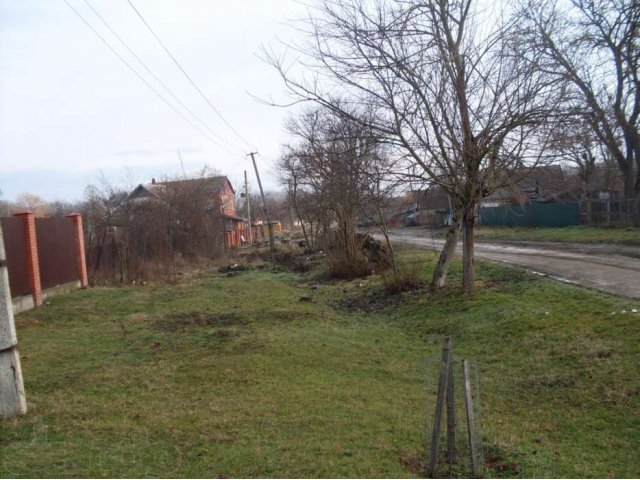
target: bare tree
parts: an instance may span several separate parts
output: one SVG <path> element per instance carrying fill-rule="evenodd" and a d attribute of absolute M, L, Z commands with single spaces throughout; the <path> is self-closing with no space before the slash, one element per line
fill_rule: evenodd
<path fill-rule="evenodd" d="M 85 223 L 87 260 L 90 279 L 94 281 L 95 273 L 105 268 L 105 264 L 115 265 L 118 256 L 114 253 L 116 245 L 113 241 L 114 235 L 118 229 L 127 226 L 127 201 L 128 192 L 123 188 L 117 187 L 102 174 L 96 183 L 88 185 L 85 190 Z M 118 262 L 120 266 L 120 280 L 124 280 L 124 274 L 122 262 Z"/>
<path fill-rule="evenodd" d="M 63 216 L 67 215 L 71 213 L 77 212 L 81 213 L 84 207 L 83 202 L 72 202 L 58 199 L 50 202 L 48 204 L 47 216 L 53 217 L 56 216 Z"/>
<path fill-rule="evenodd" d="M 335 274 L 350 276 L 363 274 L 367 269 L 366 261 L 356 235 L 357 218 L 368 179 L 367 168 L 373 167 L 379 154 L 380 144 L 370 128 L 325 108 L 318 108 L 306 112 L 300 116 L 289 118 L 287 129 L 299 139 L 298 143 L 287 148 L 280 164 L 283 183 L 291 185 L 296 197 L 295 207 L 300 211 L 299 197 L 303 191 L 308 198 L 314 198 L 316 203 L 313 207 L 315 219 L 322 229 L 324 243 L 332 255 Z"/>
<path fill-rule="evenodd" d="M 549 119 L 563 92 L 561 80 L 550 77 L 523 60 L 515 33 L 516 21 L 498 12 L 493 12 L 489 20 L 481 22 L 472 0 L 430 0 L 418 3 L 399 0 L 383 2 L 327 0 L 319 4 L 306 22 L 312 43 L 306 47 L 289 46 L 299 54 L 292 66 L 286 56 L 265 52 L 266 59 L 277 69 L 294 99 L 314 101 L 356 121 L 364 121 L 351 113 L 354 108 L 372 108 L 377 114 L 364 120 L 367 127 L 409 156 L 433 182 L 450 194 L 454 204 L 454 226 L 450 231 L 434 277 L 435 286 L 442 284 L 457 241 L 458 225 L 462 224 L 464 233 L 463 288 L 469 294 L 475 289 L 474 240 L 476 209 L 480 200 L 502 184 L 509 171 L 531 165 L 538 161 L 544 138 L 537 129 L 544 119 Z"/>
<path fill-rule="evenodd" d="M 573 108 L 583 113 L 594 134 L 615 159 L 624 179 L 624 195 L 627 200 L 640 197 L 640 135 L 639 131 L 640 103 L 640 3 L 636 0 L 572 0 L 568 3 L 554 0 L 528 2 L 522 9 L 522 37 L 530 47 L 524 58 L 548 75 L 566 79 L 572 83 Z"/>
<path fill-rule="evenodd" d="M 290 147 L 286 147 L 278 163 L 280 182 L 287 187 L 291 204 L 291 208 L 300 225 L 308 250 L 315 251 L 318 247 L 320 227 L 323 223 L 323 211 L 318 207 L 322 205 L 319 193 L 307 188 L 301 163 L 296 151 Z"/>
<path fill-rule="evenodd" d="M 592 190 L 596 189 L 596 169 L 599 155 L 603 146 L 598 140 L 584 117 L 578 116 L 569 116 L 554 129 L 551 136 L 548 154 L 556 161 L 572 167 L 575 171 L 580 184 L 580 199 L 587 223 L 591 223 L 592 218 L 591 199 Z"/>
<path fill-rule="evenodd" d="M 49 205 L 46 200 L 39 196 L 28 192 L 23 192 L 17 196 L 14 205 L 15 209 L 23 211 L 29 211 L 34 213 L 36 217 L 43 217 L 47 215 L 49 209 Z"/>
<path fill-rule="evenodd" d="M 385 239 L 385 243 L 392 269 L 394 282 L 393 286 L 398 290 L 402 290 L 406 283 L 397 258 L 396 252 L 390 237 L 390 226 L 388 220 L 394 209 L 396 201 L 404 183 L 404 177 L 397 174 L 399 160 L 395 160 L 382 150 L 370 160 L 363 171 L 365 180 L 362 184 L 363 190 L 360 197 L 360 210 L 365 218 L 375 226 Z"/>

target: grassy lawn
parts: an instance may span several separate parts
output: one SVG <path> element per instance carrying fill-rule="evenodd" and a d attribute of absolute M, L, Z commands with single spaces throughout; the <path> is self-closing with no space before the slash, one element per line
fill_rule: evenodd
<path fill-rule="evenodd" d="M 517 241 L 544 241 L 578 243 L 615 243 L 631 245 L 640 245 L 640 227 L 617 227 L 572 226 L 559 228 L 520 228 L 498 227 L 478 227 L 477 237 L 480 240 Z"/>
<path fill-rule="evenodd" d="M 425 395 L 423 360 L 439 355 L 443 335 L 451 335 L 456 354 L 479 361 L 485 449 L 491 456 L 485 476 L 564 477 L 640 477 L 640 375 L 640 314 L 631 313 L 632 302 L 504 268 L 479 262 L 482 289 L 474 298 L 462 298 L 454 287 L 435 297 L 422 289 L 394 298 L 380 294 L 380 279 L 323 283 L 311 290 L 311 276 L 270 269 L 251 269 L 230 277 L 219 273 L 204 274 L 177 285 L 151 285 L 120 288 L 96 288 L 56 297 L 41 308 L 16 316 L 29 408 L 26 417 L 0 421 L 0 477 L 422 477 L 419 465 L 423 457 L 426 415 L 433 409 Z M 402 253 L 427 277 L 434 263 L 433 254 L 408 250 Z M 455 264 L 452 281 L 457 283 L 460 265 Z M 310 294 L 314 302 L 299 301 Z"/>

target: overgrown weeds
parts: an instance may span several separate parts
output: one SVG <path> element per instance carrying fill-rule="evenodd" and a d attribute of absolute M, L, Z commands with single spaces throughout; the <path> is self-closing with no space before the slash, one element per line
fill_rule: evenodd
<path fill-rule="evenodd" d="M 414 291 L 424 286 L 425 282 L 421 275 L 421 265 L 412 262 L 402 261 L 398 263 L 396 270 L 388 269 L 381 274 L 382 281 L 385 288 L 389 293 L 396 294 L 407 291 Z"/>

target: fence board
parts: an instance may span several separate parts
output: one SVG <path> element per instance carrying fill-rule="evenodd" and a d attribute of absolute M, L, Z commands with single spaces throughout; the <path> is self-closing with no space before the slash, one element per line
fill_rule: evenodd
<path fill-rule="evenodd" d="M 13 298 L 31 293 L 28 276 L 26 250 L 24 239 L 24 230 L 23 219 L 19 217 L 9 217 L 0 219 L 0 221 L 3 232 L 7 265 L 8 270 L 11 296 Z"/>
<path fill-rule="evenodd" d="M 68 217 L 55 217 L 51 218 L 36 218 L 36 233 L 38 240 L 38 252 L 40 264 L 40 273 L 42 288 L 45 289 L 73 281 L 78 279 L 77 262 L 75 251 L 75 241 L 73 220 Z"/>
<path fill-rule="evenodd" d="M 479 215 L 481 224 L 491 226 L 526 227 L 561 227 L 574 225 L 578 225 L 580 221 L 580 208 L 578 203 L 550 203 L 548 204 L 512 205 L 497 207 L 488 207 L 480 208 Z"/>

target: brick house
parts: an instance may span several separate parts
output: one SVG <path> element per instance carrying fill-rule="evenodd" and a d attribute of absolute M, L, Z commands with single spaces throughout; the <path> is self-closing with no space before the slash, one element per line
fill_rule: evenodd
<path fill-rule="evenodd" d="M 153 199 L 163 201 L 170 192 L 182 189 L 193 192 L 200 190 L 207 198 L 204 203 L 205 207 L 203 214 L 219 215 L 223 229 L 226 247 L 235 247 L 247 240 L 249 232 L 246 228 L 246 219 L 237 215 L 235 192 L 227 176 L 217 176 L 206 178 L 159 182 L 154 179 L 149 184 L 139 184 L 129 195 L 129 200 L 134 202 L 147 201 Z"/>
<path fill-rule="evenodd" d="M 503 186 L 497 189 L 479 203 L 483 207 L 492 207 L 512 205 L 522 205 L 540 203 L 552 203 L 567 198 L 572 190 L 572 185 L 560 165 L 550 165 L 546 166 L 540 166 L 528 169 L 522 169 L 511 172 L 509 176 L 504 179 Z"/>

